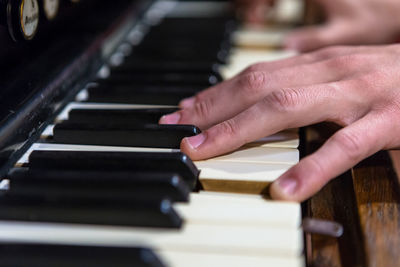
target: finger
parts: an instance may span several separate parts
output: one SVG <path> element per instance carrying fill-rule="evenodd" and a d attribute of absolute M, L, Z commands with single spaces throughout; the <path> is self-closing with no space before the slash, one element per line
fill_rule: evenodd
<path fill-rule="evenodd" d="M 341 22 L 337 22 L 331 23 L 321 26 L 316 26 L 306 27 L 302 29 L 295 31 L 287 36 L 284 42 L 284 46 L 289 49 L 304 52 L 311 51 L 319 48 L 324 47 L 341 44 L 351 44 L 355 43 L 358 39 L 357 34 L 357 30 L 353 27 L 347 26 L 352 22 L 343 21 Z"/>
<path fill-rule="evenodd" d="M 264 22 L 265 20 L 266 13 L 267 13 L 269 8 L 264 1 L 254 1 L 254 4 L 251 5 L 246 8 L 245 15 L 245 20 L 250 23 L 256 24 L 260 24 Z"/>
<path fill-rule="evenodd" d="M 358 49 L 358 53 L 361 52 L 368 53 L 370 49 L 371 51 L 376 48 L 368 46 L 364 47 L 353 47 L 337 46 L 318 50 L 314 52 L 291 57 L 286 59 L 269 62 L 261 62 L 253 65 L 249 67 L 242 71 L 239 75 L 243 75 L 248 74 L 259 71 L 268 72 L 276 71 L 284 68 L 295 67 L 301 65 L 310 64 L 329 59 L 354 53 L 355 50 Z M 188 98 L 181 101 L 179 105 L 182 108 L 190 108 L 203 99 L 209 98 L 218 97 L 219 90 L 223 88 L 232 86 L 232 82 L 230 82 L 236 78 L 228 80 L 201 92 L 197 96 Z"/>
<path fill-rule="evenodd" d="M 336 116 L 341 116 L 340 112 L 349 112 L 341 105 L 347 105 L 343 98 L 342 94 L 338 92 L 337 87 L 330 84 L 324 84 L 315 86 L 279 90 L 272 93 L 256 104 L 234 117 L 208 129 L 199 135 L 192 137 L 183 139 L 181 143 L 181 150 L 191 158 L 195 160 L 205 159 L 235 150 L 244 144 L 288 128 L 294 128 L 327 120 Z"/>
<path fill-rule="evenodd" d="M 348 74 L 348 70 L 346 66 L 338 68 L 342 61 L 335 59 L 325 61 L 321 61 L 316 63 L 300 65 L 269 72 L 256 71 L 243 74 L 206 92 L 199 94 L 196 98 L 196 102 L 192 108 L 186 108 L 171 115 L 164 116 L 159 123 L 182 124 L 192 124 L 197 126 L 201 129 L 205 129 L 235 116 L 272 92 L 284 88 L 307 86 L 315 84 L 327 83 L 341 79 Z"/>
<path fill-rule="evenodd" d="M 258 24 L 264 22 L 266 14 L 269 9 L 271 2 L 270 0 L 248 0 L 246 1 L 237 1 L 239 16 L 244 18 L 245 21 Z"/>
<path fill-rule="evenodd" d="M 300 163 L 294 166 L 273 183 L 270 189 L 271 196 L 275 199 L 298 201 L 302 201 L 310 197 L 318 191 L 331 179 L 339 175 L 359 162 L 363 159 L 384 148 L 387 142 L 385 136 L 388 132 L 389 126 L 387 121 L 382 119 L 382 116 L 370 113 L 369 114 L 352 124 L 342 129 L 336 133 L 316 152 L 300 161 Z"/>
<path fill-rule="evenodd" d="M 257 71 L 265 71 L 263 72 L 274 71 L 288 67 L 293 67 L 298 65 L 307 64 L 315 62 L 333 55 L 341 53 L 341 49 L 344 53 L 345 49 L 341 48 L 337 48 L 335 49 L 323 50 L 307 54 L 303 54 L 280 60 L 269 62 L 261 62 L 250 66 L 246 68 L 240 73 L 237 76 L 251 73 Z M 194 106 L 197 102 L 203 100 L 201 99 L 216 97 L 222 88 L 231 86 L 236 77 L 234 77 L 208 89 L 201 92 L 196 96 L 185 99 L 180 102 L 179 105 L 182 108 L 189 108 Z"/>

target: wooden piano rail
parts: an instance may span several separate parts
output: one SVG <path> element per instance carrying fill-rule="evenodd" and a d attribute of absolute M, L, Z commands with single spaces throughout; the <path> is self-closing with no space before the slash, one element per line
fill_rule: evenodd
<path fill-rule="evenodd" d="M 305 203 L 306 215 L 314 217 L 338 221 L 344 225 L 344 235 L 338 239 L 330 238 L 314 235 L 307 235 L 306 238 L 308 266 L 386 266 L 400 266 L 400 204 L 399 179 L 395 171 L 394 165 L 400 166 L 399 158 L 400 152 L 393 152 L 381 151 L 363 161 L 349 171 L 332 181 L 320 192 Z M 307 138 L 315 134 L 315 130 L 330 128 L 323 124 L 305 129 Z M 313 151 L 322 143 L 318 141 L 311 141 L 307 143 L 307 154 Z"/>

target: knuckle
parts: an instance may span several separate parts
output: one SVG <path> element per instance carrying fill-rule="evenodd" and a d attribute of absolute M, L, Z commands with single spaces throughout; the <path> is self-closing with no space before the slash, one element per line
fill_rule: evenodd
<path fill-rule="evenodd" d="M 283 90 L 278 90 L 273 92 L 264 98 L 264 104 L 265 104 L 269 107 L 271 107 L 279 111 L 284 112 L 293 110 L 301 104 L 302 94 L 298 89 L 281 89 Z"/>
<path fill-rule="evenodd" d="M 204 99 L 200 100 L 202 101 L 197 102 L 195 106 L 194 107 L 194 111 L 197 116 L 198 117 L 202 118 L 206 118 L 210 115 L 212 106 L 213 106 L 213 102 L 211 98 L 208 98 Z"/>
<path fill-rule="evenodd" d="M 229 119 L 219 124 L 219 132 L 223 134 L 225 136 L 236 136 L 239 132 L 239 128 L 237 124 L 233 119 Z"/>
<path fill-rule="evenodd" d="M 320 60 L 325 59 L 327 59 L 338 56 L 343 54 L 343 51 L 345 51 L 345 47 L 343 46 L 330 46 L 332 47 L 323 48 L 316 51 L 311 54 L 315 57 L 315 58 Z"/>
<path fill-rule="evenodd" d="M 329 121 L 331 121 L 341 126 L 347 126 L 351 124 L 355 121 L 356 121 L 358 117 L 356 113 L 352 112 L 348 113 L 350 114 L 345 113 L 345 114 L 340 113 L 338 114 Z"/>
<path fill-rule="evenodd" d="M 248 93 L 253 94 L 258 92 L 262 90 L 265 84 L 266 84 L 267 76 L 264 72 L 256 71 L 254 71 L 249 73 L 242 76 L 239 80 L 240 85 L 239 87 L 244 93 Z"/>
<path fill-rule="evenodd" d="M 263 63 L 255 63 L 257 64 L 253 64 L 245 68 L 242 72 L 242 74 L 246 75 L 247 74 L 254 73 L 252 72 L 257 72 L 262 70 Z"/>
<path fill-rule="evenodd" d="M 382 94 L 382 88 L 385 88 L 385 81 L 387 81 L 387 75 L 384 71 L 376 69 L 375 69 L 361 75 L 357 75 L 353 80 L 352 83 L 353 81 L 354 88 L 359 88 L 360 92 L 361 93 L 365 93 L 365 90 L 369 90 L 368 91 L 373 97 L 382 98 L 382 96 L 386 97 L 386 94 Z"/>
<path fill-rule="evenodd" d="M 365 81 L 373 85 L 377 85 L 383 81 L 386 81 L 388 78 L 388 74 L 384 71 L 380 69 L 374 69 L 364 77 Z M 383 82 L 382 87 L 384 84 Z M 380 88 L 380 85 L 379 86 Z"/>
<path fill-rule="evenodd" d="M 363 147 L 360 142 L 360 138 L 348 131 L 344 131 L 342 130 L 335 134 L 332 138 L 335 143 L 339 145 L 342 151 L 349 161 L 357 161 L 363 153 Z"/>
<path fill-rule="evenodd" d="M 364 60 L 364 56 L 356 54 L 353 54 L 349 55 L 342 55 L 335 57 L 334 57 L 327 61 L 327 65 L 334 69 L 355 69 L 359 68 L 362 63 L 366 60 Z"/>
<path fill-rule="evenodd" d="M 307 172 L 309 173 L 311 169 L 311 171 L 315 177 L 322 178 L 326 177 L 326 173 L 322 163 L 319 159 L 314 156 L 311 156 L 307 158 L 308 163 L 307 168 Z"/>

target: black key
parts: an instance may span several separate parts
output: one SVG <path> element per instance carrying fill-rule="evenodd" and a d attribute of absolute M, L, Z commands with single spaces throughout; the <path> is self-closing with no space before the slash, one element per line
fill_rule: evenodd
<path fill-rule="evenodd" d="M 199 49 L 189 49 L 187 48 L 183 50 L 174 49 L 170 48 L 168 51 L 163 49 L 154 50 L 150 50 L 150 48 L 144 49 L 138 49 L 137 47 L 129 57 L 136 58 L 153 60 L 174 61 L 183 61 L 190 62 L 203 60 L 208 61 L 214 61 L 218 63 L 222 63 L 225 64 L 229 55 L 229 51 L 225 50 L 218 50 L 212 53 L 204 53 Z M 162 44 L 159 45 L 162 46 Z"/>
<path fill-rule="evenodd" d="M 157 108 L 153 109 L 72 109 L 69 113 L 68 118 L 68 122 L 91 123 L 107 123 L 111 121 L 115 123 L 126 124 L 142 124 L 146 123 L 153 124 L 157 124 L 159 120 L 162 116 L 167 114 L 172 113 L 178 110 L 177 108 Z"/>
<path fill-rule="evenodd" d="M 159 29 L 164 32 L 177 32 L 175 31 L 184 32 L 191 32 L 195 33 L 200 32 L 204 32 L 204 34 L 219 34 L 222 30 L 233 31 L 237 23 L 234 18 L 234 11 L 230 14 L 226 12 L 223 16 L 217 17 L 189 17 L 191 18 L 175 17 L 165 18 L 162 23 L 152 28 L 152 29 Z"/>
<path fill-rule="evenodd" d="M 111 199 L 109 198 L 68 197 L 58 196 L 21 195 L 8 192 L 0 195 L 0 220 L 22 221 L 89 224 L 144 227 L 180 228 L 182 224 L 182 220 L 172 207 L 170 200 L 166 199 L 152 199 L 146 198 L 133 200 L 115 197 Z"/>
<path fill-rule="evenodd" d="M 30 154 L 29 161 L 29 165 L 30 169 L 52 170 L 85 170 L 108 171 L 122 171 L 145 172 L 166 172 L 179 174 L 188 185 L 191 190 L 193 190 L 197 182 L 199 171 L 190 159 L 184 154 L 180 152 L 167 153 L 159 152 L 103 152 L 81 151 L 34 151 Z"/>
<path fill-rule="evenodd" d="M 99 85 L 88 88 L 88 92 L 89 96 L 87 101 L 92 102 L 114 103 L 135 104 L 173 105 L 178 105 L 181 100 L 192 96 L 205 88 L 202 86 L 149 86 L 145 85 L 141 86 L 137 85 L 123 85 L 106 80 L 102 81 L 99 81 Z"/>
<path fill-rule="evenodd" d="M 154 59 L 175 60 L 179 60 L 188 62 L 190 58 L 190 62 L 195 61 L 205 60 L 210 61 L 219 61 L 220 59 L 218 55 L 222 50 L 223 52 L 222 45 L 218 42 L 211 46 L 209 45 L 208 40 L 199 40 L 195 41 L 181 40 L 175 40 L 172 42 L 161 42 L 154 38 L 152 39 L 147 39 L 141 46 L 135 47 L 130 57 L 133 59 L 138 56 L 142 58 Z M 162 46 L 162 49 L 159 47 Z"/>
<path fill-rule="evenodd" d="M 145 37 L 137 48 L 150 48 L 146 50 L 154 49 L 154 46 L 158 44 L 160 48 L 160 46 L 165 47 L 169 47 L 169 49 L 174 49 L 173 45 L 174 46 L 179 47 L 192 47 L 197 50 L 202 54 L 206 54 L 202 52 L 206 52 L 209 54 L 206 58 L 211 59 L 210 55 L 215 56 L 218 52 L 222 50 L 229 51 L 232 47 L 232 43 L 230 39 L 222 35 L 218 36 L 206 35 L 194 35 L 186 33 L 172 33 L 171 36 L 173 35 L 174 39 L 165 40 L 166 34 L 162 33 L 160 34 L 150 34 Z M 149 53 L 144 50 L 134 50 L 134 54 L 139 55 L 139 51 L 145 52 L 147 56 Z M 187 59 L 183 58 L 181 59 L 187 62 Z M 131 55 L 127 58 L 133 58 Z M 166 58 L 170 55 L 165 55 Z"/>
<path fill-rule="evenodd" d="M 109 122 L 107 124 L 91 123 L 71 123 L 67 121 L 55 125 L 53 132 L 53 140 L 58 143 L 79 144 L 97 145 L 118 146 L 141 147 L 172 148 L 179 148 L 182 138 L 198 135 L 201 131 L 197 127 L 190 125 L 170 125 L 148 124 L 137 125 L 133 124 L 125 124 Z"/>
<path fill-rule="evenodd" d="M 202 61 L 194 62 L 172 61 L 169 62 L 161 61 L 139 60 L 135 58 L 131 58 L 133 59 L 125 62 L 121 65 L 112 69 L 113 72 L 118 72 L 141 73 L 166 73 L 170 72 L 181 73 L 196 73 L 211 74 L 218 75 L 218 78 L 220 78 L 218 70 L 219 65 L 215 63 L 211 62 Z"/>
<path fill-rule="evenodd" d="M 0 243 L 0 267 L 72 267 L 133 267 L 163 267 L 165 266 L 151 249 L 138 247 L 116 247 L 94 246 L 70 245 L 42 244 L 28 243 Z"/>
<path fill-rule="evenodd" d="M 76 197 L 100 197 L 112 199 L 114 197 L 129 199 L 138 199 L 149 198 L 158 199 L 167 198 L 173 201 L 188 201 L 190 191 L 187 185 L 179 175 L 171 173 L 149 172 L 106 171 L 89 171 L 57 170 L 28 170 L 24 168 L 13 169 L 7 177 L 10 181 L 10 190 L 13 194 L 53 196 Z"/>
<path fill-rule="evenodd" d="M 115 72 L 111 71 L 111 76 L 107 78 L 107 81 L 114 84 L 133 85 L 156 85 L 191 86 L 200 86 L 205 88 L 214 85 L 218 83 L 219 81 L 218 77 L 213 74 L 191 74 L 169 73 L 154 74 L 148 73 L 137 73 Z"/>

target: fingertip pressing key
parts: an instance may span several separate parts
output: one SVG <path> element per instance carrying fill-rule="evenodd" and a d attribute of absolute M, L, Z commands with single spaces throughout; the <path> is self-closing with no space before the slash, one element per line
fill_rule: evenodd
<path fill-rule="evenodd" d="M 205 133 L 201 133 L 195 136 L 184 138 L 182 141 L 182 147 L 185 147 L 185 143 L 187 145 L 190 150 L 194 150 L 198 148 L 201 144 L 203 144 L 206 139 L 206 135 Z"/>
<path fill-rule="evenodd" d="M 293 199 L 293 194 L 297 191 L 298 187 L 298 182 L 295 178 L 291 177 L 286 177 L 284 176 L 275 181 L 271 186 L 270 191 L 271 197 L 274 199 L 285 200 L 289 200 Z"/>
<path fill-rule="evenodd" d="M 159 121 L 160 124 L 178 124 L 180 120 L 181 116 L 179 112 L 175 112 L 167 115 L 162 116 Z"/>

